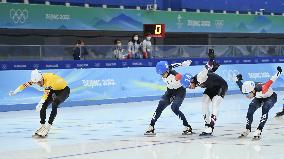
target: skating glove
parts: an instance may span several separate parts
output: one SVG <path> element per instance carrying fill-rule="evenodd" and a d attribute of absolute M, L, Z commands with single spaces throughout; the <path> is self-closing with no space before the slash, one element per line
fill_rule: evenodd
<path fill-rule="evenodd" d="M 9 96 L 13 96 L 17 94 L 16 93 L 15 91 L 10 91 L 9 94 Z"/>
<path fill-rule="evenodd" d="M 208 55 L 209 59 L 215 59 L 215 56 L 214 49 L 209 49 Z"/>
<path fill-rule="evenodd" d="M 237 75 L 232 78 L 234 82 L 235 80 L 235 82 L 243 80 L 242 76 L 243 75 L 239 74 Z"/>
<path fill-rule="evenodd" d="M 278 65 L 277 70 L 279 73 L 280 75 L 282 72 L 282 68 L 279 66 Z"/>
<path fill-rule="evenodd" d="M 191 60 L 187 60 L 182 62 L 182 66 L 185 67 L 190 66 L 192 62 Z"/>
<path fill-rule="evenodd" d="M 243 79 L 241 73 L 240 75 L 239 73 L 236 77 L 238 81 L 244 80 Z"/>
<path fill-rule="evenodd" d="M 279 66 L 278 65 L 277 70 L 278 72 L 274 75 L 271 77 L 271 79 L 274 83 L 276 81 L 282 72 L 282 68 Z"/>
<path fill-rule="evenodd" d="M 11 91 L 9 92 L 9 96 L 13 96 L 17 94 L 19 91 L 20 93 L 20 88 L 15 89 L 17 90 Z"/>

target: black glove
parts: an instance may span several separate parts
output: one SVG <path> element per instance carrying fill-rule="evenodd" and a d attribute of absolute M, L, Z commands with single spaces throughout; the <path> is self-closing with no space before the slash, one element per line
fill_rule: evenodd
<path fill-rule="evenodd" d="M 213 61 L 213 65 L 212 72 L 214 72 L 219 68 L 220 64 L 215 61 Z"/>
<path fill-rule="evenodd" d="M 209 49 L 208 55 L 209 59 L 215 59 L 214 49 Z"/>
<path fill-rule="evenodd" d="M 238 80 L 239 81 L 243 80 L 242 76 L 243 75 L 239 74 L 236 76 Z"/>
<path fill-rule="evenodd" d="M 282 69 L 279 65 L 277 68 L 278 73 L 279 71 L 281 75 L 282 72 Z"/>

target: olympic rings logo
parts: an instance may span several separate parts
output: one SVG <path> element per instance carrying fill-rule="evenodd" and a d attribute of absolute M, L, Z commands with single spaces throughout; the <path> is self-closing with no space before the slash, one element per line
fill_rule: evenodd
<path fill-rule="evenodd" d="M 13 23 L 17 24 L 21 24 L 25 23 L 28 18 L 28 10 L 24 9 L 23 10 L 19 9 L 10 9 L 10 18 L 12 19 Z"/>
<path fill-rule="evenodd" d="M 35 64 L 32 66 L 36 69 L 40 68 L 39 67 L 39 64 Z"/>
<path fill-rule="evenodd" d="M 224 24 L 224 20 L 215 20 L 215 24 L 216 28 L 223 28 Z"/>
<path fill-rule="evenodd" d="M 2 70 L 6 70 L 7 69 L 7 65 L 6 64 L 2 64 L 1 68 L 2 66 Z"/>

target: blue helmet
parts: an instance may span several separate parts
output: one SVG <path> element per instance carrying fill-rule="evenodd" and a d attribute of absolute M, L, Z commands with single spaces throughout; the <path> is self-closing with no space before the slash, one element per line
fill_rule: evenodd
<path fill-rule="evenodd" d="M 184 88 L 188 88 L 190 84 L 193 80 L 193 76 L 189 73 L 187 73 L 183 75 L 181 80 L 180 81 L 182 85 Z"/>
<path fill-rule="evenodd" d="M 161 75 L 165 73 L 169 68 L 168 62 L 166 61 L 159 61 L 156 66 L 156 70 L 157 74 L 160 74 Z"/>

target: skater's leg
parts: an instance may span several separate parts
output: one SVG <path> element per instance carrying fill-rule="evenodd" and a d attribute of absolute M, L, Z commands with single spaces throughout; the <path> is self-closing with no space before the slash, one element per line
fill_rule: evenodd
<path fill-rule="evenodd" d="M 168 93 L 167 91 L 162 97 L 160 101 L 159 102 L 158 107 L 157 107 L 153 116 L 150 123 L 149 127 L 144 134 L 145 135 L 155 135 L 155 129 L 154 127 L 156 122 L 161 115 L 161 114 L 166 107 L 171 103 L 171 99 L 169 94 Z"/>
<path fill-rule="evenodd" d="M 52 109 L 49 119 L 48 123 L 51 125 L 52 125 L 55 118 L 57 114 L 57 109 L 61 103 L 62 103 L 69 97 L 70 91 L 69 87 L 67 85 L 67 87 L 60 91 L 56 91 L 52 96 L 53 96 Z"/>
<path fill-rule="evenodd" d="M 216 122 L 219 111 L 219 108 L 220 104 L 223 100 L 223 98 L 221 96 L 217 95 L 213 97 L 212 102 L 212 112 L 210 125 L 214 128 L 215 122 Z"/>
<path fill-rule="evenodd" d="M 203 97 L 202 106 L 202 110 L 204 115 L 203 115 L 205 123 L 205 129 L 200 135 L 200 136 L 207 135 L 211 135 L 213 131 L 213 126 L 211 126 L 212 122 L 211 124 L 211 119 L 210 115 L 209 106 L 212 102 L 212 100 L 211 100 L 213 96 L 212 95 L 212 91 L 211 91 L 207 89 L 206 88 L 205 93 Z"/>
<path fill-rule="evenodd" d="M 56 101 L 53 101 L 52 105 L 52 109 L 51 114 L 50 114 L 48 123 L 51 125 L 52 125 L 55 118 L 57 114 L 57 109 L 60 103 L 58 100 L 54 100 Z"/>
<path fill-rule="evenodd" d="M 40 120 L 41 118 L 40 122 L 41 124 L 45 124 L 46 120 L 45 122 L 46 118 L 46 110 L 48 107 L 52 102 L 52 96 L 53 95 L 49 94 L 45 102 L 44 102 L 40 111 Z"/>
<path fill-rule="evenodd" d="M 57 114 L 57 110 L 58 106 L 68 98 L 70 93 L 70 89 L 67 85 L 63 90 L 56 91 L 52 91 L 51 93 L 52 103 L 52 109 L 49 119 L 48 123 L 50 124 L 46 125 L 44 129 L 37 134 L 43 137 L 47 136 L 48 133 L 50 129 Z"/>
<path fill-rule="evenodd" d="M 183 121 L 183 125 L 185 126 L 189 126 L 189 125 L 186 119 L 184 114 L 179 110 L 181 109 L 179 109 L 185 97 L 185 93 L 181 95 L 177 95 L 174 100 L 171 106 L 172 111 Z"/>
<path fill-rule="evenodd" d="M 210 97 L 206 94 L 203 95 L 202 106 L 202 110 L 203 116 L 205 123 L 205 124 L 209 124 L 210 122 L 210 117 L 209 106 L 211 102 L 211 101 Z"/>
<path fill-rule="evenodd" d="M 41 126 L 40 128 L 36 130 L 35 135 L 38 135 L 45 129 L 46 111 L 49 105 L 52 101 L 52 97 L 53 96 L 49 95 L 45 102 L 44 102 L 40 111 L 40 120 Z"/>
<path fill-rule="evenodd" d="M 150 123 L 151 126 L 154 127 L 156 122 L 161 115 L 161 114 L 165 108 L 169 105 L 170 105 L 170 99 L 169 95 L 165 94 L 165 96 L 164 94 L 159 102 L 158 107 L 157 107 L 153 116 Z"/>
<path fill-rule="evenodd" d="M 277 101 L 277 94 L 275 93 L 273 93 L 273 95 L 266 99 L 264 101 L 262 108 L 262 116 L 260 122 L 260 123 L 257 129 L 259 129 L 261 132 L 263 128 L 264 127 L 266 122 L 268 118 L 268 115 L 269 111 L 274 105 Z"/>
<path fill-rule="evenodd" d="M 254 98 L 250 104 L 249 105 L 249 106 L 246 118 L 247 118 L 246 129 L 252 130 L 251 129 L 251 125 L 253 121 L 253 116 L 255 112 L 261 105 L 261 99 L 255 98 Z"/>
<path fill-rule="evenodd" d="M 239 138 L 246 137 L 251 131 L 251 125 L 253 121 L 253 115 L 256 110 L 261 106 L 262 100 L 260 99 L 254 98 L 250 104 L 249 105 L 249 106 L 246 118 L 247 118 L 246 128 L 241 134 L 239 137 Z"/>
<path fill-rule="evenodd" d="M 183 130 L 182 135 L 188 135 L 192 134 L 192 127 L 189 125 L 187 120 L 185 116 L 180 110 L 181 109 L 179 109 L 182 104 L 185 97 L 186 91 L 185 89 L 180 89 L 177 93 L 175 99 L 174 99 L 172 104 L 171 107 L 172 111 L 183 121 L 183 125 L 185 126 L 184 132 Z"/>
<path fill-rule="evenodd" d="M 215 122 L 216 122 L 219 111 L 219 107 L 221 103 L 223 100 L 228 88 L 227 84 L 225 85 L 224 85 L 220 88 L 216 89 L 218 90 L 216 95 L 214 95 L 214 97 L 212 99 L 212 112 L 210 125 L 214 128 Z"/>

